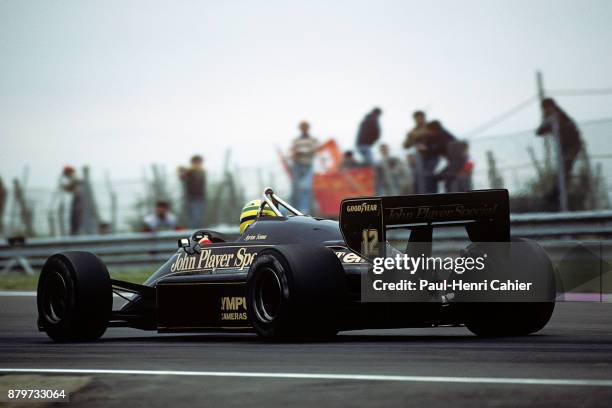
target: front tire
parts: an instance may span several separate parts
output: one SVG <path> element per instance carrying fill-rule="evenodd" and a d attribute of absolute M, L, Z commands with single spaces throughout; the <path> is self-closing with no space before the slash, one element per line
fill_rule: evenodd
<path fill-rule="evenodd" d="M 343 268 L 335 253 L 326 247 L 310 245 L 288 245 L 269 248 L 261 251 L 249 269 L 247 281 L 247 312 L 251 323 L 258 335 L 268 340 L 293 339 L 319 339 L 333 336 L 338 332 L 341 308 L 346 298 L 346 276 Z"/>
<path fill-rule="evenodd" d="M 84 341 L 91 341 L 99 339 L 106 331 L 112 309 L 112 286 L 109 274 L 105 265 L 96 255 L 87 252 L 74 251 L 56 254 L 50 257 L 43 266 L 39 279 L 37 293 L 37 302 L 39 317 L 39 326 L 52 339 L 59 342 Z"/>

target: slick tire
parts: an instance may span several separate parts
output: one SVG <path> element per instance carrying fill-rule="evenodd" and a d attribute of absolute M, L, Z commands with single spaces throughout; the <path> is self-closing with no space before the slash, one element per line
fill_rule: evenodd
<path fill-rule="evenodd" d="M 100 338 L 106 331 L 112 310 L 112 287 L 109 274 L 105 265 L 96 255 L 86 252 L 75 251 L 56 254 L 50 257 L 43 266 L 39 279 L 37 292 L 38 320 L 39 326 L 52 339 L 58 342 L 94 341 Z"/>
<path fill-rule="evenodd" d="M 247 280 L 247 311 L 250 322 L 259 336 L 268 340 L 314 340 L 332 337 L 338 332 L 340 312 L 347 295 L 346 275 L 340 262 L 334 252 L 324 246 L 306 245 L 289 245 L 267 248 L 259 253 L 249 270 Z"/>
<path fill-rule="evenodd" d="M 513 271 L 521 270 L 521 274 L 531 276 L 548 286 L 548 302 L 500 302 L 468 303 L 460 304 L 465 325 L 470 331 L 479 336 L 488 337 L 511 336 L 525 336 L 539 331 L 547 324 L 551 317 L 555 306 L 555 279 L 553 265 L 546 252 L 534 241 L 522 238 L 516 238 L 511 241 L 520 243 L 520 250 L 513 250 L 509 264 L 495 264 L 495 259 L 489 259 L 490 267 L 500 270 L 508 271 L 508 276 L 512 276 Z M 478 243 L 468 246 L 467 252 L 476 257 L 479 252 Z"/>

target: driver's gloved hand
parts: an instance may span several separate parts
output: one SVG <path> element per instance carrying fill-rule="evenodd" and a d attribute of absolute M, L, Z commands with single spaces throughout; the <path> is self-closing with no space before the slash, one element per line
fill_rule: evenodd
<path fill-rule="evenodd" d="M 190 247 L 186 247 L 185 249 L 186 253 L 190 255 L 199 254 L 201 253 L 202 249 L 199 243 L 195 242 Z"/>

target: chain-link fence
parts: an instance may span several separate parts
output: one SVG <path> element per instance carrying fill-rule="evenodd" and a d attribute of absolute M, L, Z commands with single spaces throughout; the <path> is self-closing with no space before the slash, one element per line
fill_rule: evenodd
<path fill-rule="evenodd" d="M 487 161 L 487 152 L 492 151 L 497 169 L 502 177 L 503 185 L 513 193 L 520 193 L 527 187 L 529 180 L 537 178 L 538 174 L 533 158 L 537 159 L 539 166 L 545 166 L 546 155 L 545 146 L 546 137 L 552 143 L 551 136 L 540 137 L 536 136 L 533 129 L 525 131 L 507 134 L 477 137 L 470 140 L 470 154 L 476 165 L 473 182 L 475 188 L 490 188 L 490 182 Z M 612 118 L 583 122 L 578 124 L 594 170 L 600 165 L 603 176 L 612 176 Z M 551 165 L 556 167 L 554 152 L 551 152 Z"/>
<path fill-rule="evenodd" d="M 85 231 L 85 233 L 98 233 L 141 230 L 143 217 L 152 212 L 157 199 L 162 199 L 171 203 L 171 210 L 180 220 L 183 216 L 183 189 L 173 167 L 170 172 L 165 166 L 153 165 L 143 171 L 143 175 L 139 178 L 118 180 L 105 180 L 93 179 L 88 181 L 95 204 L 95 214 L 86 214 L 85 217 L 93 217 L 100 228 L 96 231 Z M 23 235 L 48 236 L 61 236 L 69 234 L 70 209 L 73 195 L 58 188 L 25 188 L 25 199 L 22 204 L 15 197 L 13 185 L 5 185 L 6 193 L 6 204 L 3 219 L 3 231 L 0 231 L 0 236 Z M 238 222 L 239 209 L 247 199 L 259 197 L 265 186 L 273 186 L 284 196 L 290 191 L 289 181 L 280 166 L 267 165 L 258 167 L 239 167 L 227 172 L 214 170 L 208 170 L 207 200 L 210 204 L 204 219 L 218 224 Z M 233 182 L 236 193 L 231 204 L 227 202 L 231 198 L 229 187 Z M 24 203 L 31 217 L 29 221 L 24 221 L 23 207 Z M 28 233 L 27 222 L 32 224 L 33 234 Z"/>
<path fill-rule="evenodd" d="M 553 148 L 547 155 L 545 140 L 553 141 L 550 137 L 537 137 L 532 129 L 510 134 L 475 137 L 469 140 L 471 157 L 475 165 L 473 173 L 473 184 L 475 189 L 498 187 L 508 188 L 512 196 L 527 194 L 537 185 L 541 170 L 548 166 L 554 169 L 556 165 Z M 152 211 L 155 200 L 161 198 L 171 202 L 173 212 L 180 217 L 182 210 L 183 192 L 174 168 L 168 169 L 162 166 L 152 166 L 144 171 L 140 178 L 120 180 L 107 180 L 95 178 L 89 182 L 95 199 L 98 224 L 102 224 L 102 231 L 127 231 L 138 230 L 144 216 Z M 237 167 L 224 170 L 212 169 L 208 170 L 208 202 L 214 201 L 214 212 L 210 205 L 206 218 L 214 223 L 236 223 L 241 203 L 229 203 L 228 185 L 233 185 L 237 192 L 235 200 L 257 198 L 265 186 L 272 185 L 281 196 L 289 196 L 290 182 L 280 163 L 271 162 L 254 167 Z M 33 233 L 37 236 L 58 236 L 67 234 L 71 201 L 71 195 L 54 188 L 26 188 L 23 195 L 30 214 Z M 590 168 L 598 181 L 605 197 L 598 199 L 598 208 L 608 207 L 612 191 L 612 118 L 578 123 L 590 160 Z M 23 220 L 22 205 L 15 197 L 13 185 L 5 185 L 5 205 L 3 219 L 3 236 L 27 233 Z"/>

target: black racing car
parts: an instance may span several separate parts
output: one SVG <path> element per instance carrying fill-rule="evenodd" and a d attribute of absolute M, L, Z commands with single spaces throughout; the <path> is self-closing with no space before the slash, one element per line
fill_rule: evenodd
<path fill-rule="evenodd" d="M 410 253 L 412 245 L 426 245 L 430 251 L 434 227 L 445 225 L 464 226 L 470 240 L 475 243 L 510 242 L 509 202 L 507 190 L 487 190 L 462 193 L 384 197 L 351 198 L 342 201 L 339 222 L 304 215 L 266 188 L 258 217 L 239 238 L 232 241 L 211 230 L 196 231 L 191 238 L 179 239 L 179 250 L 141 285 L 112 279 L 105 265 L 96 255 L 86 252 L 66 252 L 53 255 L 46 262 L 40 275 L 37 296 L 39 329 L 55 341 L 86 341 L 99 339 L 109 327 L 128 327 L 161 332 L 254 331 L 265 339 L 303 338 L 321 338 L 335 335 L 338 331 L 374 328 L 424 327 L 465 325 L 477 335 L 525 335 L 538 331 L 548 322 L 554 307 L 554 281 L 552 264 L 538 244 L 526 241 L 520 253 L 500 267 L 543 279 L 552 290 L 545 302 L 459 302 L 446 292 L 431 291 L 420 301 L 366 301 L 363 296 L 364 279 L 371 275 L 374 257 L 388 249 L 387 234 L 392 229 L 405 229 L 411 231 L 405 253 Z M 113 292 L 127 301 L 119 310 L 113 310 Z M 261 216 L 265 204 L 278 216 Z M 478 252 L 478 244 L 472 244 L 465 251 Z M 527 265 L 517 263 L 530 258 Z"/>

